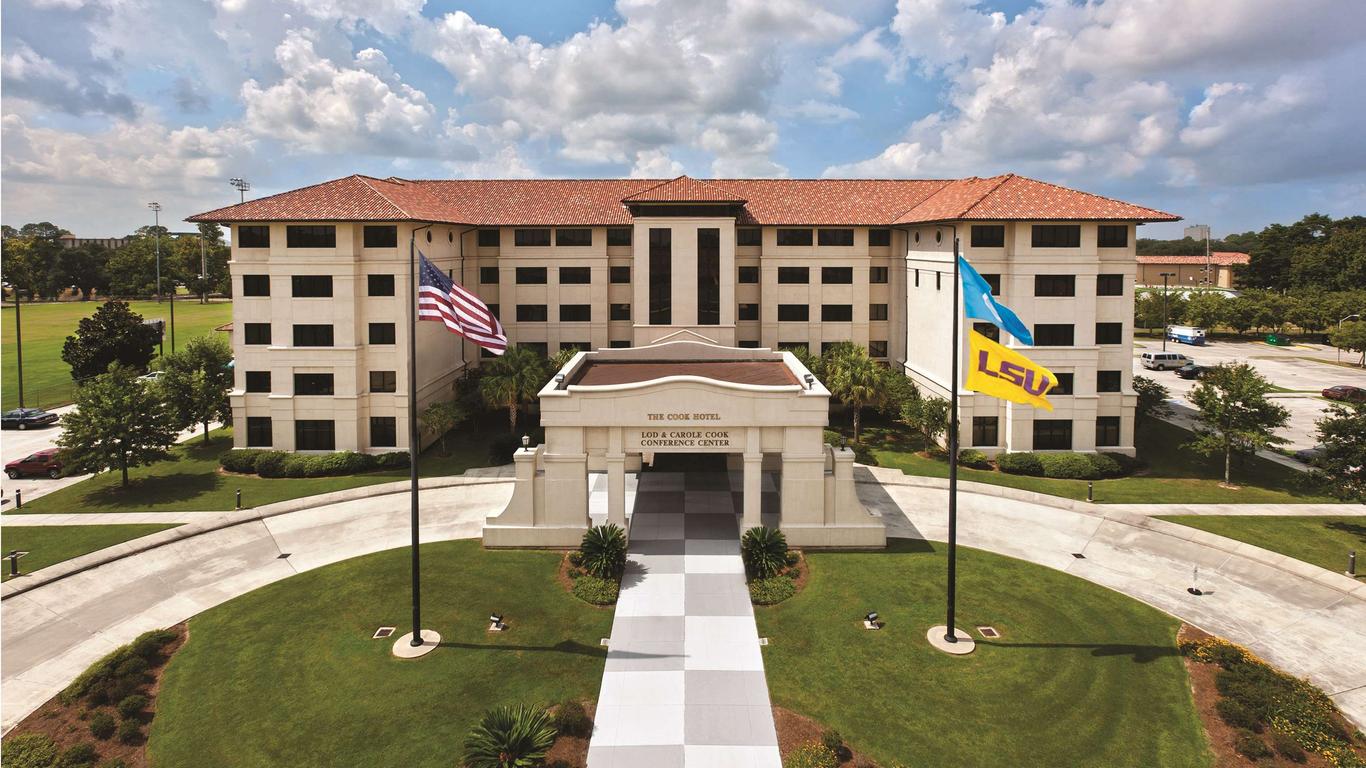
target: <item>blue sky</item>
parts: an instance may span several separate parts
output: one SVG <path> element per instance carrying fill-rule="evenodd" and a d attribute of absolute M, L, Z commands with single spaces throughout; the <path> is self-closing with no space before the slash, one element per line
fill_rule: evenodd
<path fill-rule="evenodd" d="M 247 177 L 258 196 L 352 173 L 414 177 L 772 176 L 955 177 L 1011 171 L 1168 210 L 1227 234 L 1315 212 L 1344 216 L 1366 210 L 1366 146 L 1359 129 L 1366 117 L 1366 17 L 1354 0 L 1301 0 L 1289 15 L 1283 0 L 1045 0 L 844 0 L 620 0 L 613 2 L 425 2 L 420 0 L 6 0 L 0 32 L 3 222 L 51 220 L 85 236 L 118 235 L 149 222 L 146 201 L 159 200 L 169 222 L 234 200 L 228 177 Z M 1153 225 L 1142 234 L 1178 237 L 1182 225 Z"/>

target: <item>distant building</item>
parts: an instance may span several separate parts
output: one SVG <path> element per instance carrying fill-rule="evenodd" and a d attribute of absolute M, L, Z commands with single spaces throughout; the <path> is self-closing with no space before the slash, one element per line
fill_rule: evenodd
<path fill-rule="evenodd" d="M 1249 264 L 1249 254 L 1240 252 L 1212 252 L 1207 259 L 1205 255 L 1137 255 L 1138 269 L 1136 284 L 1147 286 L 1161 286 L 1163 282 L 1162 273 L 1174 273 L 1168 279 L 1168 285 L 1188 288 L 1204 286 L 1223 288 L 1233 288 L 1233 267 Z M 1206 276 L 1207 265 L 1209 272 Z"/>
<path fill-rule="evenodd" d="M 59 236 L 58 240 L 64 248 L 71 249 L 91 245 L 95 245 L 110 249 L 118 249 L 127 244 L 131 238 L 127 237 L 85 238 L 69 234 Z"/>

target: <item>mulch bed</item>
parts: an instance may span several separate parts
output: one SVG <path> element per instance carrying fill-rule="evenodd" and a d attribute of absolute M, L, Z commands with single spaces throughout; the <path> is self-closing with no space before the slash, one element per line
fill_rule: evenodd
<path fill-rule="evenodd" d="M 827 728 L 815 720 L 775 705 L 772 709 L 775 722 L 780 753 L 784 761 L 794 749 L 819 741 Z M 841 765 L 850 766 L 877 765 L 870 758 L 846 745 L 850 750 L 850 757 Z"/>
<path fill-rule="evenodd" d="M 45 734 L 56 744 L 59 753 L 80 743 L 88 743 L 94 746 L 99 756 L 98 765 L 119 758 L 130 768 L 146 768 L 148 764 L 146 752 L 146 730 L 154 716 L 162 676 L 170 660 L 188 639 L 187 625 L 182 624 L 169 628 L 177 637 L 161 649 L 165 660 L 147 671 L 150 681 L 144 690 L 149 704 L 141 719 L 144 725 L 144 737 L 135 744 L 124 744 L 116 736 L 105 740 L 96 739 L 89 731 L 89 718 L 95 711 L 104 710 L 117 720 L 121 719 L 112 705 L 93 707 L 87 702 L 79 701 L 69 705 L 63 704 L 58 697 L 52 698 L 19 723 L 4 739 L 6 743 L 16 735 L 31 733 Z"/>
<path fill-rule="evenodd" d="M 556 765 L 556 761 L 562 761 L 572 768 L 586 768 L 590 737 L 559 735 L 556 739 L 552 748 L 548 751 L 544 762 L 546 766 Z M 596 705 L 594 701 L 585 699 L 580 701 L 590 719 L 595 717 Z"/>
<path fill-rule="evenodd" d="M 570 575 L 576 569 L 569 561 L 570 552 L 566 551 L 562 556 L 557 569 L 556 580 L 565 592 L 573 596 L 574 579 Z M 615 604 L 599 605 L 580 600 L 584 604 L 598 609 L 615 610 Z M 580 599 L 575 595 L 576 600 Z"/>

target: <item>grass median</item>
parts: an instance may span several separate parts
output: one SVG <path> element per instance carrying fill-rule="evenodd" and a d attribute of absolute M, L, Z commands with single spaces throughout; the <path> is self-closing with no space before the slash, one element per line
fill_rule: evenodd
<path fill-rule="evenodd" d="M 175 527 L 175 524 L 120 524 L 116 525 L 30 526 L 0 526 L 0 549 L 7 553 L 15 549 L 29 553 L 18 561 L 22 573 L 29 573 L 77 557 L 125 542 Z M 3 566 L 3 580 L 10 580 L 8 561 Z"/>
<path fill-rule="evenodd" d="M 1161 519 L 1199 529 L 1285 555 L 1339 573 L 1346 572 L 1349 553 L 1355 551 L 1362 555 L 1364 561 L 1358 567 L 1359 578 L 1366 579 L 1366 516 L 1220 516 L 1187 515 L 1183 516 L 1162 516 Z"/>

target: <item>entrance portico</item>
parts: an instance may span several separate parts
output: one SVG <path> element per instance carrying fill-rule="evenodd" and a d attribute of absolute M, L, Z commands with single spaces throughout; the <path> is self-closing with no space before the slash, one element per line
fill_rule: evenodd
<path fill-rule="evenodd" d="M 517 450 L 515 492 L 505 511 L 485 520 L 484 545 L 492 547 L 575 547 L 590 524 L 589 473 L 606 473 L 607 520 L 627 529 L 626 476 L 666 453 L 725 454 L 728 468 L 743 480 L 742 530 L 761 525 L 763 473 L 774 473 L 779 491 L 779 525 L 793 547 L 884 547 L 885 527 L 858 502 L 853 483 L 853 451 L 824 444 L 830 393 L 791 353 L 720 346 L 686 329 L 646 347 L 580 352 L 539 393 L 545 444 Z"/>

